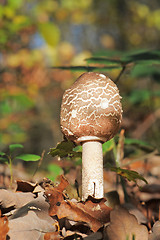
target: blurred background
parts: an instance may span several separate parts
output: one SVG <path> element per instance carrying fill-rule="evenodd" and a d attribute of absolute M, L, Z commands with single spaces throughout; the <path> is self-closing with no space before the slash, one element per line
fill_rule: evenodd
<path fill-rule="evenodd" d="M 106 0 L 77 0 L 0 0 L 0 150 L 5 151 L 10 143 L 22 143 L 26 152 L 38 154 L 40 155 L 45 149 L 46 153 L 45 159 L 50 159 L 47 153 L 51 147 L 55 147 L 59 141 L 63 139 L 61 134 L 59 121 L 60 111 L 60 106 L 63 93 L 75 80 L 83 72 L 77 71 L 63 70 L 50 68 L 61 66 L 86 66 L 85 59 L 89 58 L 96 53 L 103 53 L 114 50 L 123 52 L 138 49 L 158 49 L 160 42 L 160 2 L 156 0 L 149 1 L 145 0 Z M 160 129 L 160 72 L 153 73 L 146 76 L 131 75 L 128 69 L 117 83 L 121 93 L 124 113 L 122 126 L 125 130 L 125 136 L 133 138 L 145 140 L 159 149 Z M 116 69 L 108 72 L 102 72 L 110 77 L 114 80 L 118 75 L 120 70 Z"/>

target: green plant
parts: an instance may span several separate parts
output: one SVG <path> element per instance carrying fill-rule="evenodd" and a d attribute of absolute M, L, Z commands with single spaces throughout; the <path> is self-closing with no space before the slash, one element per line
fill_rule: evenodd
<path fill-rule="evenodd" d="M 47 168 L 47 169 L 49 173 L 48 178 L 52 180 L 54 183 L 58 176 L 61 176 L 59 175 L 63 174 L 63 169 L 59 166 L 56 164 L 52 163 L 48 165 Z"/>
<path fill-rule="evenodd" d="M 25 161 L 25 162 L 32 161 L 36 161 L 40 160 L 41 157 L 39 155 L 31 154 L 18 154 L 16 153 L 18 149 L 23 149 L 23 145 L 21 144 L 10 144 L 9 147 L 9 151 L 7 153 L 0 151 L 0 162 L 6 163 L 9 166 L 10 170 L 11 178 L 10 182 L 12 186 L 13 178 L 12 164 L 15 159 L 19 159 Z"/>
<path fill-rule="evenodd" d="M 122 133 L 120 135 L 115 137 L 109 141 L 104 143 L 102 147 L 103 151 L 103 155 L 107 154 L 108 152 L 113 151 L 114 155 L 115 164 L 113 165 L 112 165 L 108 163 L 104 166 L 107 168 L 111 171 L 115 172 L 122 179 L 124 178 L 128 180 L 128 181 L 132 181 L 136 183 L 137 185 L 137 180 L 141 180 L 147 183 L 146 179 L 141 175 L 137 172 L 126 168 L 126 166 L 123 166 L 122 159 L 123 159 L 124 151 L 124 147 L 133 146 L 137 149 L 140 149 L 144 151 L 151 152 L 155 149 L 154 148 L 150 146 L 147 142 L 135 139 L 127 138 L 125 139 Z M 54 157 L 57 156 L 61 158 L 65 158 L 74 160 L 76 162 L 74 163 L 79 162 L 80 157 L 81 159 L 82 150 L 80 146 L 75 147 L 74 143 L 70 141 L 62 141 L 62 142 L 58 144 L 55 148 L 51 148 L 49 154 Z M 121 183 L 123 182 L 122 180 Z"/>
<path fill-rule="evenodd" d="M 141 50 L 128 51 L 124 52 L 116 51 L 110 50 L 112 51 L 106 51 L 95 53 L 92 57 L 85 60 L 87 64 L 87 66 L 67 66 L 53 67 L 65 70 L 67 69 L 73 71 L 87 71 L 106 72 L 111 71 L 116 69 L 120 69 L 120 71 L 116 79 L 115 80 L 116 83 L 124 73 L 126 70 L 130 70 L 130 73 L 131 77 L 136 77 L 136 78 L 149 76 L 154 78 L 155 80 L 159 78 L 156 77 L 160 75 L 159 65 L 160 67 L 160 51 L 158 50 L 147 50 L 139 49 Z"/>

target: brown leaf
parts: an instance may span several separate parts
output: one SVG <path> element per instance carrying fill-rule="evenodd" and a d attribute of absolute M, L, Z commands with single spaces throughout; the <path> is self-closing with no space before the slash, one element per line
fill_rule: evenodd
<path fill-rule="evenodd" d="M 152 231 L 152 232 L 149 236 L 149 240 L 159 240 L 160 238 L 160 221 L 156 221 L 153 226 Z"/>
<path fill-rule="evenodd" d="M 54 210 L 55 215 L 57 215 L 60 219 L 65 217 L 70 220 L 78 222 L 83 222 L 87 223 L 94 232 L 98 230 L 99 228 L 103 226 L 103 225 L 100 221 L 93 217 L 88 213 L 84 210 L 80 208 L 74 203 L 70 201 L 65 201 L 65 200 L 60 203 L 60 206 L 56 206 Z M 52 209 L 51 216 L 53 211 Z"/>
<path fill-rule="evenodd" d="M 2 209 L 5 209 L 13 207 L 14 208 L 19 208 L 23 206 L 34 199 L 34 194 L 30 193 L 31 192 L 24 193 L 20 192 L 16 192 L 16 193 L 9 190 L 1 189 L 0 190 L 0 204 Z"/>
<path fill-rule="evenodd" d="M 9 223 L 9 230 L 8 234 L 11 240 L 23 240 L 21 239 L 29 240 L 34 240 L 34 239 L 38 240 L 43 239 L 42 237 L 48 232 L 52 232 L 56 231 L 56 229 L 51 222 L 45 221 L 47 220 L 40 219 L 34 211 L 28 211 L 28 214 L 22 217 L 15 218 L 10 220 Z"/>
<path fill-rule="evenodd" d="M 37 185 L 37 184 L 21 180 L 17 180 L 17 187 L 16 191 L 27 192 L 33 192 L 35 188 Z"/>
<path fill-rule="evenodd" d="M 50 217 L 48 213 L 49 207 L 49 203 L 47 203 L 45 197 L 41 194 L 39 194 L 37 198 L 32 201 L 31 201 L 24 206 L 16 210 L 9 218 L 9 220 L 21 217 L 28 214 L 29 211 L 34 211 L 39 218 L 47 221 L 53 224 L 55 223 L 55 220 Z"/>
<path fill-rule="evenodd" d="M 60 237 L 59 232 L 52 232 L 50 233 L 46 233 L 44 236 L 44 240 L 60 240 Z"/>
<path fill-rule="evenodd" d="M 140 211 L 137 207 L 130 203 L 124 203 L 122 206 L 127 210 L 128 210 L 130 214 L 132 214 L 136 217 L 139 224 L 144 223 L 142 224 L 146 224 L 148 221 L 146 217 L 145 216 L 142 211 Z"/>
<path fill-rule="evenodd" d="M 107 201 L 105 198 L 100 199 L 96 199 L 90 196 L 89 196 L 87 200 L 85 202 L 81 202 L 77 203 L 77 207 L 82 209 L 93 217 L 100 221 L 102 224 L 106 223 L 110 221 L 110 210 L 111 212 L 112 208 L 108 207 L 106 203 L 108 202 Z"/>
<path fill-rule="evenodd" d="M 71 201 L 67 200 L 65 200 L 63 194 L 53 189 L 45 192 L 45 193 L 48 198 L 50 205 L 49 214 L 52 216 L 57 215 L 59 219 L 64 218 L 66 218 L 73 221 L 80 222 L 84 222 L 88 224 L 93 231 L 97 231 L 99 228 L 103 226 L 103 224 L 109 221 L 109 214 L 111 209 L 106 206 L 105 203 L 106 199 L 96 200 L 95 198 L 93 202 L 92 198 L 83 203 L 75 203 Z"/>
<path fill-rule="evenodd" d="M 110 217 L 111 221 L 109 226 L 106 229 L 108 240 L 132 240 L 134 235 L 136 240 L 148 240 L 148 231 L 146 227 L 138 224 L 136 217 L 131 214 L 125 209 L 121 207 L 117 207 L 112 211 L 111 212 Z"/>
<path fill-rule="evenodd" d="M 46 187 L 45 195 L 46 195 L 50 204 L 49 215 L 53 216 L 57 215 L 59 219 L 64 218 L 68 218 L 66 219 L 78 222 L 84 222 L 88 224 L 93 231 L 96 231 L 106 223 L 109 221 L 109 216 L 111 209 L 105 205 L 106 199 L 97 199 L 90 197 L 84 202 L 76 202 L 70 201 L 66 199 L 66 195 L 63 193 L 64 189 L 68 186 L 68 182 L 62 175 L 60 184 L 56 187 L 49 187 L 51 186 Z"/>
<path fill-rule="evenodd" d="M 61 181 L 58 186 L 54 186 L 54 187 L 50 185 L 47 185 L 45 188 L 45 194 L 48 198 L 51 206 L 53 206 L 59 204 L 59 202 L 63 201 L 66 197 L 66 196 L 63 192 L 65 189 L 69 184 L 67 180 L 65 179 L 63 175 L 60 176 L 61 180 Z"/>
<path fill-rule="evenodd" d="M 8 224 L 8 220 L 7 217 L 0 217 L 0 240 L 6 240 L 6 237 L 9 230 Z M 0 214 L 1 216 L 1 211 Z"/>
<path fill-rule="evenodd" d="M 62 175 L 60 177 L 60 182 L 58 186 L 56 187 L 58 191 L 59 191 L 63 192 L 69 184 L 69 183 L 66 178 Z"/>

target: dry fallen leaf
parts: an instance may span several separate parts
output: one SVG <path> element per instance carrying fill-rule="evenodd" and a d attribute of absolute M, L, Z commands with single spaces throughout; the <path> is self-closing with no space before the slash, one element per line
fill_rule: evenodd
<path fill-rule="evenodd" d="M 59 233 L 60 232 L 53 232 L 49 233 L 46 233 L 44 236 L 44 240 L 60 240 L 61 239 Z"/>
<path fill-rule="evenodd" d="M 24 206 L 16 210 L 9 218 L 9 220 L 21 217 L 27 215 L 29 211 L 34 211 L 39 218 L 47 221 L 52 223 L 53 225 L 55 222 L 55 220 L 54 220 L 50 217 L 48 213 L 49 207 L 49 203 L 47 203 L 45 197 L 44 198 L 43 194 L 39 194 L 37 198 L 32 201 L 31 201 Z"/>
<path fill-rule="evenodd" d="M 37 185 L 36 183 L 33 183 L 21 180 L 17 180 L 17 187 L 16 191 L 27 192 L 33 192 L 35 188 Z"/>
<path fill-rule="evenodd" d="M 51 190 L 49 190 L 45 193 L 48 198 L 50 205 L 49 215 L 53 216 L 57 215 L 59 219 L 64 218 L 66 218 L 73 221 L 79 222 L 83 222 L 88 223 L 88 224 L 91 228 L 93 231 L 97 231 L 101 226 L 102 228 L 102 223 L 93 217 L 84 210 L 80 208 L 78 208 L 76 204 L 68 200 L 60 199 L 60 196 L 59 199 L 61 200 L 54 204 L 54 199 L 55 199 L 54 195 Z"/>
<path fill-rule="evenodd" d="M 156 221 L 153 226 L 152 231 L 152 232 L 149 236 L 149 240 L 160 240 L 160 221 Z"/>
<path fill-rule="evenodd" d="M 1 217 L 0 218 L 0 240 L 6 240 L 6 237 L 9 230 L 8 224 L 8 220 L 7 217 Z M 1 216 L 1 212 L 0 211 L 0 216 Z"/>
<path fill-rule="evenodd" d="M 91 215 L 93 217 L 98 220 L 103 224 L 104 224 L 110 221 L 110 213 L 112 209 L 113 208 L 108 207 L 107 204 L 107 200 L 104 198 L 100 199 L 96 199 L 90 196 L 89 196 L 87 200 L 84 202 L 79 202 L 76 204 L 78 208 L 82 209 L 87 213 Z"/>
<path fill-rule="evenodd" d="M 142 224 L 147 224 L 148 220 L 147 219 L 143 213 L 143 212 L 138 209 L 138 208 L 131 203 L 124 203 L 122 206 L 127 210 L 128 210 L 130 214 L 132 214 L 136 217 L 139 224 L 144 223 Z"/>
<path fill-rule="evenodd" d="M 111 209 L 105 205 L 106 199 L 100 199 L 98 200 L 91 197 L 86 200 L 88 201 L 79 203 L 68 200 L 67 200 L 65 195 L 62 191 L 67 187 L 68 183 L 62 176 L 60 184 L 56 187 L 48 188 L 49 189 L 46 188 L 45 194 L 47 197 L 50 204 L 49 215 L 53 216 L 57 215 L 59 219 L 64 218 L 77 222 L 83 222 L 87 223 L 90 227 L 92 231 L 96 232 L 99 228 L 103 226 L 103 224 L 108 222 L 109 220 L 109 216 Z"/>
<path fill-rule="evenodd" d="M 42 237 L 48 232 L 52 232 L 56 231 L 56 228 L 52 223 L 42 219 L 40 219 L 34 211 L 28 211 L 28 214 L 22 217 L 15 218 L 10 220 L 9 223 L 9 229 L 8 236 L 13 240 L 23 240 L 21 239 L 30 240 L 34 240 L 34 239 L 38 240 L 43 239 Z"/>
<path fill-rule="evenodd" d="M 106 228 L 106 232 L 108 239 L 109 240 L 132 240 L 134 235 L 136 240 L 148 240 L 148 231 L 146 227 L 138 224 L 136 217 L 131 214 L 125 209 L 121 207 L 114 207 L 116 208 L 112 211 L 111 212 L 110 217 L 111 221 L 109 226 L 107 227 Z"/>
<path fill-rule="evenodd" d="M 24 193 L 20 192 L 13 192 L 10 190 L 0 189 L 0 201 L 1 209 L 5 209 L 9 208 L 7 209 L 14 208 L 19 208 L 23 206 L 34 199 L 35 195 L 29 192 Z"/>

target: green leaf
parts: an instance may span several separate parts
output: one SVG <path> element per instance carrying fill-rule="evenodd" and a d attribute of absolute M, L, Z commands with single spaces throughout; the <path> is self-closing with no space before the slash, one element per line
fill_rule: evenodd
<path fill-rule="evenodd" d="M 50 22 L 45 22 L 43 23 L 39 23 L 39 28 L 40 32 L 47 43 L 48 44 L 52 46 L 53 47 L 55 47 L 58 43 L 60 39 L 60 31 L 59 29 L 54 23 Z"/>
<path fill-rule="evenodd" d="M 71 158 L 81 157 L 81 152 L 77 152 L 73 150 L 75 147 L 74 143 L 70 141 L 63 141 L 59 143 L 56 147 L 57 148 L 51 148 L 49 154 L 53 156 L 53 157 L 58 156 L 62 158 L 65 157 L 73 157 Z"/>
<path fill-rule="evenodd" d="M 114 140 L 112 139 L 106 142 L 102 145 L 103 153 L 104 154 L 105 154 L 113 149 L 114 145 Z"/>
<path fill-rule="evenodd" d="M 9 147 L 10 153 L 14 153 L 12 152 L 19 148 L 23 148 L 25 147 L 21 144 L 10 144 Z"/>
<path fill-rule="evenodd" d="M 19 94 L 17 95 L 13 95 L 15 96 L 10 95 L 6 95 L 3 101 L 1 102 L 0 103 L 0 112 L 4 115 L 17 112 L 22 112 L 23 110 L 23 112 L 29 109 L 34 105 L 32 100 L 27 96 L 23 94 Z"/>
<path fill-rule="evenodd" d="M 5 100 L 1 102 L 0 103 L 0 111 L 2 115 L 10 114 L 12 111 L 11 107 L 8 102 L 9 101 L 5 101 Z"/>
<path fill-rule="evenodd" d="M 8 158 L 2 157 L 0 155 L 0 162 L 8 162 Z"/>
<path fill-rule="evenodd" d="M 65 157 L 68 156 L 68 155 L 72 150 L 75 146 L 73 142 L 69 141 L 63 141 L 59 143 L 58 143 L 56 147 L 57 148 L 51 148 L 49 154 L 53 156 L 52 157 L 58 156 L 57 155 L 61 157 Z"/>
<path fill-rule="evenodd" d="M 24 110 L 30 109 L 30 108 L 34 106 L 34 104 L 32 100 L 27 95 L 23 94 L 19 94 L 15 96 L 11 96 L 11 100 L 17 108 L 19 111 Z"/>
<path fill-rule="evenodd" d="M 96 63 L 100 64 L 113 65 L 111 64 L 115 65 L 116 64 L 118 66 L 117 64 L 121 64 L 123 62 L 121 60 L 108 58 L 102 57 L 94 57 L 86 59 L 85 59 L 87 63 L 94 63 L 98 64 Z"/>
<path fill-rule="evenodd" d="M 11 0 L 8 0 L 9 7 L 13 8 L 14 9 L 15 8 L 16 9 L 21 7 L 23 3 L 23 0 L 13 0 L 15 1 Z"/>
<path fill-rule="evenodd" d="M 73 148 L 73 151 L 78 152 L 82 152 L 82 146 L 81 145 L 77 145 L 77 146 Z"/>
<path fill-rule="evenodd" d="M 128 63 L 131 62 L 136 62 L 152 60 L 151 61 L 157 60 L 160 61 L 160 51 L 154 51 L 156 50 L 150 51 L 142 50 L 138 53 L 128 54 L 128 55 L 126 54 L 124 58 L 121 58 Z"/>
<path fill-rule="evenodd" d="M 154 149 L 155 148 L 148 143 L 139 139 L 124 138 L 126 139 L 124 141 L 125 145 L 132 145 L 137 147 L 141 149 L 142 150 L 146 151 L 147 152 L 152 152 Z"/>
<path fill-rule="evenodd" d="M 8 162 L 8 159 L 6 153 L 2 152 L 0 152 L 0 161 L 3 162 Z"/>
<path fill-rule="evenodd" d="M 55 67 L 51 67 L 52 69 L 56 69 L 69 70 L 74 72 L 78 71 L 79 72 L 84 72 L 95 71 L 99 72 L 97 71 L 102 71 L 100 72 L 104 71 L 105 72 L 114 70 L 112 69 L 117 69 L 122 68 L 122 67 L 118 65 L 116 66 L 108 66 L 102 67 L 86 66 L 63 66 Z"/>
<path fill-rule="evenodd" d="M 128 96 L 130 102 L 134 104 L 138 104 L 149 100 L 151 96 L 151 92 L 149 90 L 143 89 L 141 90 L 140 89 L 136 90 L 132 91 L 132 92 L 129 96 L 129 98 Z"/>
<path fill-rule="evenodd" d="M 150 144 L 144 141 L 138 139 L 126 138 L 125 137 L 125 142 L 124 140 L 125 144 L 129 145 L 133 145 L 146 146 L 146 147 L 150 146 Z"/>
<path fill-rule="evenodd" d="M 47 169 L 50 173 L 51 174 L 47 177 L 53 181 L 55 181 L 57 177 L 63 173 L 63 169 L 59 166 L 56 164 L 49 164 L 47 167 Z"/>
<path fill-rule="evenodd" d="M 137 180 L 141 180 L 145 182 L 147 184 L 148 184 L 147 180 L 141 175 L 137 172 L 132 170 L 124 169 L 123 169 L 119 167 L 113 167 L 108 164 L 108 166 L 110 170 L 115 172 L 119 175 L 125 178 L 129 181 L 133 181 L 133 182 L 137 183 Z"/>
<path fill-rule="evenodd" d="M 147 63 L 143 63 L 139 64 L 136 64 L 131 71 L 131 76 L 136 78 L 137 77 L 142 77 L 151 76 L 160 75 L 160 71 L 159 67 L 154 66 L 150 65 Z"/>
<path fill-rule="evenodd" d="M 0 151 L 0 156 L 6 156 L 6 153 Z"/>
<path fill-rule="evenodd" d="M 15 159 L 20 159 L 24 161 L 36 161 L 40 160 L 41 156 L 33 154 L 23 154 L 15 157 L 17 158 Z"/>

